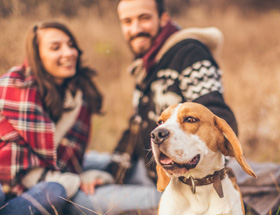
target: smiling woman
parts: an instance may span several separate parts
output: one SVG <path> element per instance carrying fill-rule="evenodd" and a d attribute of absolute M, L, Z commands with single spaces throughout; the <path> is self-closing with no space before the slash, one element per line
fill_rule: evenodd
<path fill-rule="evenodd" d="M 95 71 L 87 67 L 83 67 L 81 60 L 81 55 L 82 53 L 74 36 L 66 26 L 57 22 L 43 22 L 36 25 L 28 31 L 26 39 L 26 60 L 22 68 L 29 70 L 25 73 L 28 75 L 30 70 L 38 86 L 38 89 L 44 101 L 43 104 L 44 108 L 48 111 L 53 121 L 57 121 L 60 117 L 63 111 L 63 99 L 65 95 L 65 89 L 68 88 L 74 96 L 78 88 L 82 91 L 84 100 L 86 101 L 92 113 L 99 113 L 102 102 L 102 97 L 94 83 L 91 81 L 92 77 L 96 75 Z"/>
<path fill-rule="evenodd" d="M 91 115 L 100 113 L 102 102 L 102 97 L 91 78 L 96 74 L 89 68 L 83 67 L 81 63 L 81 52 L 74 37 L 65 25 L 55 22 L 43 22 L 30 29 L 27 35 L 26 44 L 26 59 L 23 65 L 13 68 L 0 78 L 0 214 L 8 215 L 13 214 L 82 214 L 91 214 L 95 211 L 102 211 L 107 214 L 114 214 L 129 210 L 138 210 L 153 209 L 157 207 L 160 194 L 149 179 L 140 181 L 139 178 L 144 177 L 144 163 L 136 164 L 139 170 L 131 174 L 130 185 L 111 184 L 115 181 L 110 173 L 103 171 L 113 158 L 109 155 L 98 154 L 93 151 L 85 155 L 91 126 Z M 74 204 L 66 203 L 65 198 L 71 199 Z M 77 209 L 76 205 L 82 207 Z"/>
<path fill-rule="evenodd" d="M 5 201 L 1 200 L 0 214 L 58 214 L 65 213 L 64 208 L 66 202 L 59 197 L 72 198 L 79 192 L 79 187 L 86 189 L 83 185 L 87 183 L 97 184 L 96 178 L 91 177 L 89 182 L 80 177 L 83 170 L 82 165 L 84 154 L 88 143 L 91 120 L 91 115 L 100 113 L 102 102 L 102 97 L 92 79 L 95 73 L 92 69 L 81 66 L 81 52 L 73 35 L 65 25 L 57 22 L 44 22 L 36 25 L 28 31 L 26 41 L 26 59 L 22 66 L 14 67 L 0 78 L 0 185 L 0 196 L 5 194 Z M 98 184 L 106 183 L 112 179 L 107 176 L 107 181 L 99 179 Z M 90 170 L 82 173 L 92 176 Z"/>
<path fill-rule="evenodd" d="M 39 53 L 42 63 L 46 71 L 50 74 L 55 78 L 55 82 L 60 85 L 63 83 L 64 79 L 72 77 L 76 74 L 76 67 L 78 55 L 78 50 L 74 47 L 73 42 L 70 37 L 60 30 L 53 28 L 49 28 L 47 29 L 43 29 L 38 31 Z"/>

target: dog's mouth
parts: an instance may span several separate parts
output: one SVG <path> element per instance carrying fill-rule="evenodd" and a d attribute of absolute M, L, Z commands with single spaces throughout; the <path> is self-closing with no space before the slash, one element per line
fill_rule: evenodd
<path fill-rule="evenodd" d="M 183 168 L 188 169 L 186 170 L 192 169 L 196 167 L 200 160 L 200 154 L 198 154 L 194 157 L 193 157 L 191 161 L 187 163 L 177 163 L 173 160 L 167 156 L 165 154 L 161 153 L 159 158 L 160 164 L 161 162 L 162 167 L 168 170 L 178 169 L 179 168 Z"/>

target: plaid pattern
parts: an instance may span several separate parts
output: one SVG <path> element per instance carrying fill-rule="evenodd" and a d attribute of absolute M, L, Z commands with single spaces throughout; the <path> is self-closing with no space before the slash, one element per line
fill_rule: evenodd
<path fill-rule="evenodd" d="M 76 173 L 80 171 L 82 159 L 87 145 L 90 126 L 90 113 L 85 104 L 82 105 L 81 110 L 75 123 L 65 136 L 56 150 L 54 143 L 54 137 L 55 125 L 43 108 L 42 101 L 36 86 L 28 87 L 24 87 L 35 81 L 32 75 L 26 77 L 24 73 L 26 72 L 23 67 L 15 67 L 0 78 L 0 183 L 7 183 L 13 186 L 17 185 L 21 176 L 27 171 L 36 167 L 44 167 L 52 169 L 59 169 L 62 171 L 70 171 Z"/>

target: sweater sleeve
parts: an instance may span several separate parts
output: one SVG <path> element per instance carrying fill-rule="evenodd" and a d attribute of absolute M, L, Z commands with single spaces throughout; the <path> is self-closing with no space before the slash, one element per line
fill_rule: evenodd
<path fill-rule="evenodd" d="M 234 115 L 232 111 L 229 107 L 225 102 L 221 93 L 214 91 L 203 96 L 199 97 L 192 102 L 200 103 L 210 109 L 213 113 L 221 118 L 223 118 L 231 127 L 236 134 L 238 134 L 238 129 L 236 120 Z"/>
<path fill-rule="evenodd" d="M 237 124 L 233 113 L 229 107 L 226 104 L 223 97 L 222 72 L 206 46 L 197 40 L 187 39 L 174 46 L 165 57 L 173 59 L 169 65 L 169 68 L 178 72 L 178 87 L 170 87 L 169 89 L 177 91 L 176 95 L 181 95 L 182 99 L 182 102 L 190 101 L 199 103 L 205 106 L 218 116 L 226 120 L 233 130 L 237 133 Z"/>

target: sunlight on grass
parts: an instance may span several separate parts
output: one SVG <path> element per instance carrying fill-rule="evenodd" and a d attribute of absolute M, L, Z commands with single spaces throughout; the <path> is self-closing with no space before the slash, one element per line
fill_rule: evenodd
<path fill-rule="evenodd" d="M 279 130 L 280 124 L 279 116 L 280 98 L 280 60 L 280 14 L 279 10 L 274 9 L 265 13 L 241 12 L 236 7 L 229 7 L 224 10 L 218 9 L 214 7 L 210 9 L 202 4 L 190 8 L 183 4 L 181 8 L 182 13 L 173 15 L 174 21 L 182 27 L 201 27 L 216 26 L 223 32 L 225 40 L 223 49 L 217 61 L 223 71 L 224 95 L 227 104 L 231 107 L 238 121 L 239 137 L 246 158 L 256 161 L 271 161 L 280 163 L 280 134 Z M 24 58 L 24 37 L 28 28 L 38 21 L 49 19 L 61 21 L 68 25 L 77 38 L 79 44 L 83 51 L 83 60 L 84 64 L 93 68 L 99 73 L 96 82 L 104 96 L 103 116 L 94 116 L 89 149 L 95 149 L 99 151 L 112 151 L 121 135 L 122 131 L 128 126 L 128 120 L 133 111 L 131 101 L 134 82 L 126 70 L 133 58 L 128 47 L 123 38 L 116 12 L 116 8 L 102 0 L 102 7 L 106 8 L 106 13 L 102 13 L 101 7 L 95 8 L 91 7 L 80 9 L 75 17 L 70 18 L 63 15 L 49 15 L 50 9 L 46 4 L 42 4 L 28 16 L 22 16 L 18 13 L 10 17 L 1 19 L 0 25 L 1 31 L 0 38 L 1 42 L 0 51 L 0 75 L 13 66 L 21 64 Z M 100 212 L 90 211 L 94 214 L 101 214 Z M 280 215 L 280 206 L 276 214 Z M 254 215 L 250 211 L 245 215 Z M 278 183 L 276 188 L 280 194 Z M 17 8 L 19 13 L 21 8 Z"/>
<path fill-rule="evenodd" d="M 280 87 L 279 59 L 280 55 L 280 12 L 276 10 L 266 13 L 250 13 L 250 16 L 246 16 L 233 7 L 227 8 L 226 12 L 212 8 L 210 13 L 207 8 L 200 5 L 190 8 L 182 6 L 182 14 L 172 16 L 174 21 L 182 27 L 200 27 L 215 26 L 221 29 L 225 38 L 224 46 L 220 56 L 217 60 L 223 72 L 223 79 L 225 90 L 225 100 L 235 113 L 239 127 L 239 136 L 246 157 L 256 161 L 269 161 L 280 162 L 280 134 L 278 130 L 280 122 L 277 117 L 279 113 L 280 99 L 279 95 Z M 104 97 L 104 116 L 97 116 L 93 118 L 93 123 L 90 148 L 100 151 L 112 151 L 121 135 L 122 131 L 127 127 L 129 116 L 133 113 L 131 99 L 134 82 L 126 70 L 133 57 L 122 36 L 115 8 L 111 7 L 102 17 L 94 8 L 81 9 L 78 16 L 71 18 L 62 15 L 50 17 L 49 13 L 44 13 L 39 11 L 49 11 L 43 3 L 34 13 L 36 15 L 26 17 L 14 16 L 1 20 L 0 26 L 4 34 L 0 34 L 1 43 L 0 50 L 0 74 L 4 73 L 12 66 L 21 64 L 24 58 L 24 36 L 27 29 L 39 20 L 54 19 L 61 21 L 67 24 L 76 36 L 83 51 L 83 62 L 87 65 L 96 69 L 99 74 L 96 81 Z"/>

